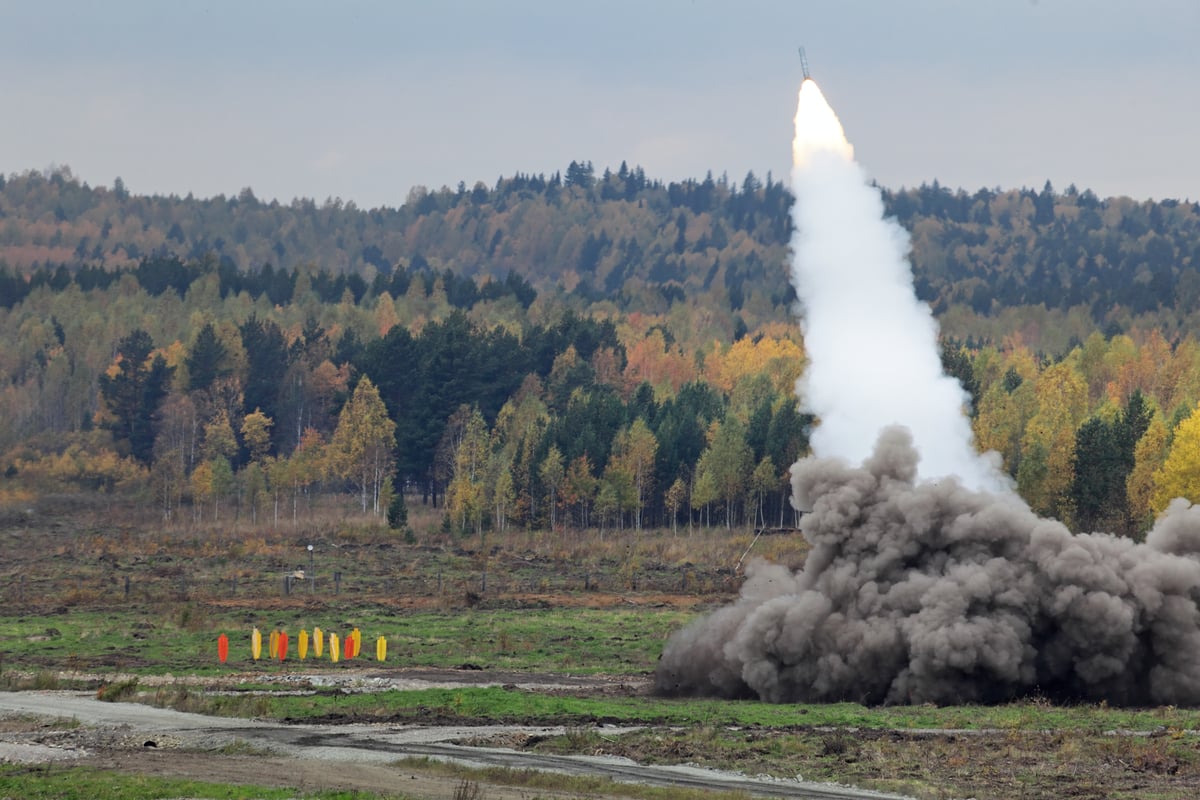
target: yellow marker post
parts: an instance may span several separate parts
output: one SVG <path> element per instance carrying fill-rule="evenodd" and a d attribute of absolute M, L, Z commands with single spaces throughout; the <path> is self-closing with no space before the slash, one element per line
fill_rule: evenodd
<path fill-rule="evenodd" d="M 279 630 L 272 630 L 269 635 L 269 658 L 273 660 L 278 657 L 279 647 Z"/>
<path fill-rule="evenodd" d="M 262 646 L 262 636 L 259 630 L 255 627 L 252 632 L 251 641 L 252 656 L 255 661 L 259 660 L 261 656 Z"/>
<path fill-rule="evenodd" d="M 324 640 L 322 630 L 318 627 L 313 628 L 313 636 L 314 658 L 321 658 L 323 649 Z"/>
<path fill-rule="evenodd" d="M 382 662 L 386 661 L 387 644 L 385 636 L 378 636 L 376 643 L 376 655 L 377 661 Z"/>
<path fill-rule="evenodd" d="M 305 660 L 307 654 L 309 642 L 309 635 L 307 630 L 303 629 L 299 632 L 297 644 L 298 656 L 301 661 Z"/>
<path fill-rule="evenodd" d="M 334 633 L 329 633 L 329 641 L 330 657 L 332 662 L 335 663 L 339 662 L 340 654 L 338 644 L 338 636 Z"/>
<path fill-rule="evenodd" d="M 352 657 L 357 658 L 359 655 L 361 647 L 361 632 L 358 628 L 354 628 L 351 633 L 353 640 Z"/>

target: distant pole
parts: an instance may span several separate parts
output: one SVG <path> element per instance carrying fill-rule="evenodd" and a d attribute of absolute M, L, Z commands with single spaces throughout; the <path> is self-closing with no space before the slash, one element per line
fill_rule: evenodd
<path fill-rule="evenodd" d="M 314 594 L 315 590 L 314 552 L 314 546 L 310 543 L 307 547 L 309 558 L 309 564 L 310 595 Z"/>

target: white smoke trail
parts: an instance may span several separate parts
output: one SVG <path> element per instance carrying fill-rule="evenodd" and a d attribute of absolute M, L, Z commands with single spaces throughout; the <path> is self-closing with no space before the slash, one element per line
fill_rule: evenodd
<path fill-rule="evenodd" d="M 958 382 L 942 373 L 937 344 L 937 325 L 928 307 L 915 298 L 908 256 L 909 236 L 893 219 L 885 219 L 882 198 L 856 162 L 841 125 L 815 82 L 807 78 L 801 86 L 796 114 L 792 182 L 795 197 L 792 278 L 800 300 L 804 341 L 810 362 L 797 387 L 803 405 L 820 419 L 810 442 L 817 457 L 837 457 L 857 465 L 871 454 L 881 430 L 896 423 L 909 429 L 919 453 L 921 479 L 957 476 L 967 488 L 1001 491 L 1008 485 L 995 454 L 985 458 L 974 450 L 970 426 L 962 410 L 968 398 Z"/>

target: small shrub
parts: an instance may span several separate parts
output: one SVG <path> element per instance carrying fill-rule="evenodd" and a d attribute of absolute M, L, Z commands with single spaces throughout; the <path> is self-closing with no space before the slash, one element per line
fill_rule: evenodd
<path fill-rule="evenodd" d="M 563 741 L 569 752 L 590 752 L 595 748 L 599 738 L 597 734 L 589 728 L 578 726 L 568 726 L 564 732 Z"/>
<path fill-rule="evenodd" d="M 483 800 L 484 796 L 484 792 L 477 782 L 464 779 L 459 782 L 454 791 L 453 800 Z"/>
<path fill-rule="evenodd" d="M 402 491 L 397 491 L 393 495 L 387 509 L 387 520 L 390 528 L 398 530 L 407 528 L 408 516 L 408 511 Z"/>
<path fill-rule="evenodd" d="M 850 737 L 843 732 L 836 733 L 823 737 L 822 744 L 822 755 L 827 757 L 832 756 L 846 756 L 855 752 L 854 743 Z"/>
<path fill-rule="evenodd" d="M 32 688 L 36 690 L 55 690 L 59 689 L 61 685 L 59 677 L 57 673 L 51 671 L 43 670 L 36 673 L 33 679 Z"/>
<path fill-rule="evenodd" d="M 242 739 L 235 739 L 217 749 L 216 752 L 222 755 L 233 756 L 259 756 L 272 755 L 272 751 L 266 748 L 260 747 Z"/>
<path fill-rule="evenodd" d="M 138 680 L 136 677 L 125 680 L 103 685 L 97 691 L 96 696 L 98 700 L 109 702 L 116 702 L 132 696 L 138 691 Z"/>

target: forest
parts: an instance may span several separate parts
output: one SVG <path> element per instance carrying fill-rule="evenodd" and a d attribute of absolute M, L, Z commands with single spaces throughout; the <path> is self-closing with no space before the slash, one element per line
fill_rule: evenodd
<path fill-rule="evenodd" d="M 787 468 L 806 451 L 812 419 L 800 413 L 794 387 L 806 357 L 787 273 L 792 195 L 769 175 L 662 183 L 625 164 L 597 175 L 590 162 L 572 162 L 562 174 L 501 177 L 493 186 L 414 188 L 400 207 L 364 210 L 338 199 L 262 202 L 247 188 L 234 197 L 141 196 L 123 186 L 89 187 L 63 168 L 0 176 L 0 489 L 0 504 L 13 507 L 43 495 L 91 492 L 127 499 L 181 523 L 239 519 L 282 525 L 322 498 L 344 496 L 352 509 L 406 530 L 406 501 L 440 507 L 446 528 L 467 532 L 509 528 L 790 527 L 797 521 L 787 498 Z M 963 385 L 978 446 L 999 452 L 1017 489 L 1035 510 L 1082 530 L 1104 529 L 1138 537 L 1173 497 L 1200 498 L 1200 317 L 1200 204 L 1097 197 L 1085 189 L 951 190 L 936 184 L 881 192 L 886 210 L 911 234 L 915 289 L 942 323 L 942 363 Z"/>

